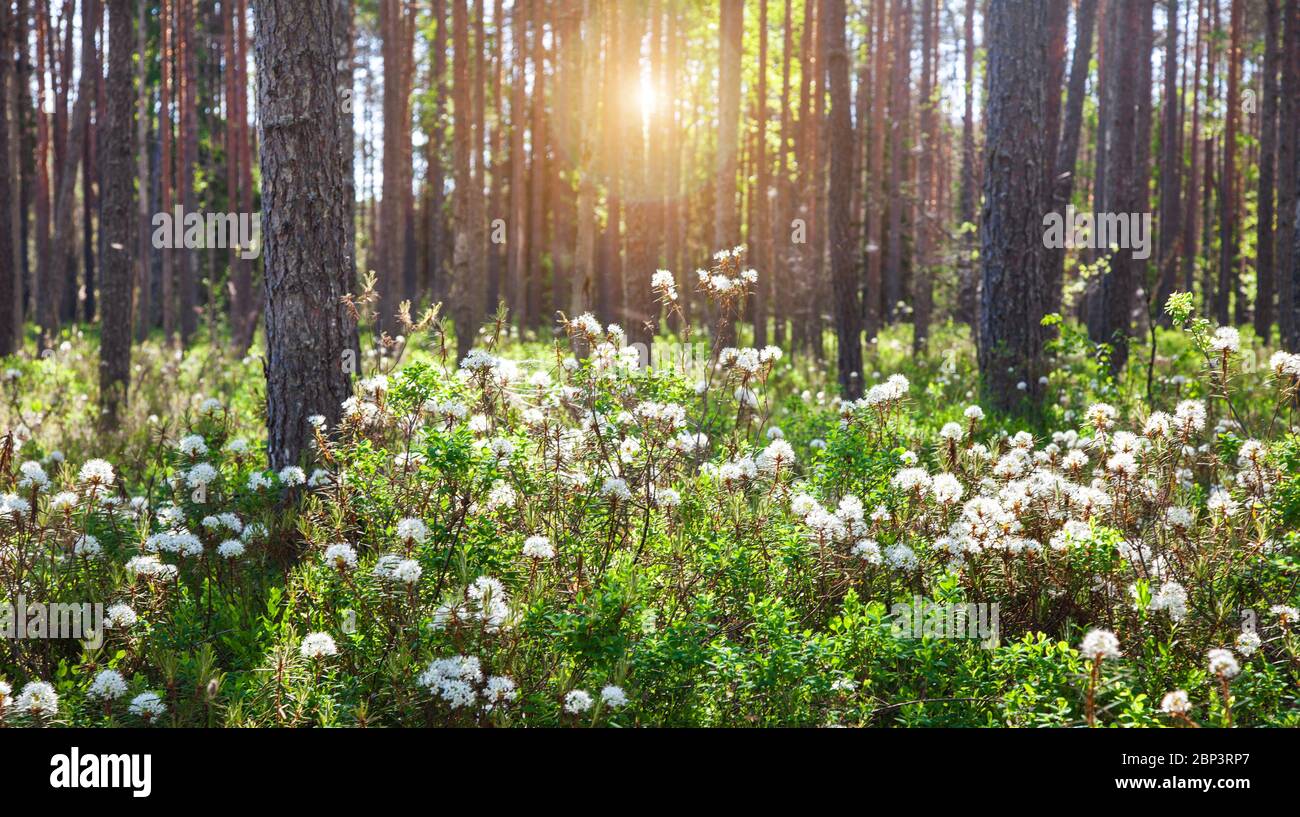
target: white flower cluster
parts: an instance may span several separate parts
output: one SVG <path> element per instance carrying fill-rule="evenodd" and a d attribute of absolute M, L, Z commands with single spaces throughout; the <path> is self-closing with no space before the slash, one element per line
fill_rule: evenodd
<path fill-rule="evenodd" d="M 1096 661 L 1117 658 L 1121 656 L 1119 641 L 1113 632 L 1105 629 L 1092 629 L 1085 635 L 1081 644 L 1080 651 L 1084 657 Z"/>
<path fill-rule="evenodd" d="M 336 655 L 338 651 L 335 641 L 329 633 L 319 632 L 313 632 L 304 637 L 300 645 L 300 653 L 304 658 L 315 660 Z"/>
<path fill-rule="evenodd" d="M 485 679 L 480 660 L 476 656 L 458 655 L 453 657 L 433 660 L 418 679 L 420 685 L 427 688 L 433 695 L 446 703 L 454 710 L 473 706 L 481 697 L 485 710 L 489 711 L 514 701 L 518 694 L 515 682 L 507 676 L 490 676 Z"/>

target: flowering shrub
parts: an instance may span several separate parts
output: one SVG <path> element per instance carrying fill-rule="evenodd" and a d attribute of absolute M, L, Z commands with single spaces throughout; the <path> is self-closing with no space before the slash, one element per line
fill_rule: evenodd
<path fill-rule="evenodd" d="M 876 376 L 860 401 L 827 398 L 821 371 L 789 361 L 778 348 L 715 347 L 704 369 L 642 367 L 620 328 L 584 315 L 563 322 L 564 341 L 534 358 L 490 331 L 462 361 L 448 360 L 437 323 L 432 353 L 414 348 L 401 366 L 391 348 L 378 350 L 336 428 L 313 417 L 314 459 L 276 472 L 265 470 L 252 394 L 234 382 L 226 399 L 200 398 L 176 409 L 174 423 L 136 417 L 106 459 L 61 419 L 32 429 L 31 408 L 77 361 L 21 362 L 10 381 L 0 462 L 0 579 L 5 601 L 102 603 L 101 639 L 8 639 L 0 665 L 0 721 L 23 725 L 1077 725 L 1299 725 L 1296 563 L 1300 509 L 1300 440 L 1290 430 L 1300 359 L 1279 352 L 1260 368 L 1237 331 L 1212 331 L 1182 313 L 1170 358 L 1148 404 L 1124 384 L 1102 378 L 1090 350 L 1062 348 L 1052 386 L 1061 399 L 1036 416 L 989 417 L 964 385 L 971 362 L 955 355 L 896 364 L 908 372 Z M 900 626 L 903 607 L 997 605 L 994 633 L 956 639 Z M 727 252 L 697 282 L 725 324 L 755 279 Z M 174 368 L 157 382 L 169 401 L 203 377 Z M 664 270 L 652 279 L 665 310 L 679 310 L 677 282 Z M 886 335 L 870 359 L 884 368 L 904 345 Z"/>

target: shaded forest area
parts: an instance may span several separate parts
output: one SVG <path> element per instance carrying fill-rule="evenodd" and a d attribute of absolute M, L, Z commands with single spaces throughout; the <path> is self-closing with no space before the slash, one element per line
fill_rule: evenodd
<path fill-rule="evenodd" d="M 377 274 L 379 332 L 399 333 L 398 305 L 444 303 L 457 325 L 461 356 L 473 345 L 475 327 L 505 304 L 510 325 L 524 338 L 558 334 L 557 316 L 589 312 L 649 344 L 662 314 L 646 282 L 661 267 L 687 280 L 719 250 L 740 246 L 761 278 L 739 317 L 750 341 L 836 362 L 844 395 L 863 393 L 862 350 L 885 324 L 907 322 L 919 351 L 937 322 L 971 323 L 989 395 L 1004 406 L 1037 389 L 1047 313 L 1077 317 L 1122 368 L 1131 336 L 1145 334 L 1174 290 L 1195 292 L 1208 315 L 1299 349 L 1297 219 L 1297 80 L 1300 76 L 1300 5 L 1294 0 L 755 0 L 714 3 L 631 0 L 302 2 L 251 7 L 248 0 L 9 0 L 4 3 L 0 164 L 0 304 L 0 353 L 12 351 L 31 324 L 51 343 L 61 326 L 102 322 L 104 401 L 126 377 L 131 341 L 157 331 L 183 345 L 199 331 L 249 348 L 276 281 L 256 251 L 205 232 L 183 246 L 157 246 L 158 215 L 260 215 L 268 246 L 303 228 L 300 211 L 278 215 L 268 204 L 268 152 L 283 121 L 268 121 L 267 103 L 291 120 L 315 108 L 334 132 L 316 146 L 338 156 L 287 154 L 291 190 L 337 198 L 328 299 L 358 290 L 355 268 Z M 1100 214 L 1153 214 L 1153 247 L 1047 247 L 1044 216 L 1067 209 Z M 683 285 L 679 320 L 711 324 L 706 305 Z M 324 237 L 315 224 L 301 237 L 307 257 Z"/>

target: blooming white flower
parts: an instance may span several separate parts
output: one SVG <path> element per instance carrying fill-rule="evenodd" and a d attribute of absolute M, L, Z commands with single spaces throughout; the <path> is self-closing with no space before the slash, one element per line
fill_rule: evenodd
<path fill-rule="evenodd" d="M 924 468 L 902 468 L 893 478 L 891 482 L 894 487 L 903 492 L 915 492 L 919 493 L 929 488 L 931 484 L 931 477 Z"/>
<path fill-rule="evenodd" d="M 1182 690 L 1174 690 L 1164 695 L 1161 702 L 1160 708 L 1163 713 L 1171 715 L 1184 715 L 1190 711 L 1191 706 L 1188 694 Z"/>
<path fill-rule="evenodd" d="M 1162 610 L 1166 611 L 1175 623 L 1180 622 L 1187 615 L 1188 595 L 1186 590 L 1180 583 L 1169 581 L 1162 584 L 1157 593 L 1153 595 L 1151 602 L 1151 609 L 1157 611 Z"/>
<path fill-rule="evenodd" d="M 336 543 L 327 547 L 324 556 L 325 561 L 331 566 L 338 570 L 342 570 L 354 568 L 357 562 L 357 553 L 351 545 L 344 543 Z"/>
<path fill-rule="evenodd" d="M 101 546 L 97 537 L 90 534 L 84 534 L 78 538 L 74 545 L 74 554 L 78 556 L 92 557 L 101 554 Z"/>
<path fill-rule="evenodd" d="M 16 710 L 33 716 L 50 717 L 58 712 L 59 697 L 51 684 L 43 681 L 31 681 L 24 686 L 15 700 L 14 705 Z"/>
<path fill-rule="evenodd" d="M 516 699 L 518 695 L 515 682 L 511 678 L 504 676 L 491 676 L 487 680 L 482 693 L 489 711 L 497 705 L 508 703 Z"/>
<path fill-rule="evenodd" d="M 66 491 L 57 493 L 50 499 L 49 508 L 52 511 L 59 511 L 76 507 L 79 501 L 79 497 L 76 493 Z"/>
<path fill-rule="evenodd" d="M 255 471 L 250 473 L 247 484 L 248 489 L 255 492 L 272 487 L 272 480 L 264 473 L 259 471 Z"/>
<path fill-rule="evenodd" d="M 161 698 L 156 692 L 148 691 L 135 696 L 128 707 L 130 714 L 140 717 L 147 721 L 151 721 L 162 716 L 166 711 L 166 707 Z"/>
<path fill-rule="evenodd" d="M 1238 650 L 1246 657 L 1250 657 L 1258 650 L 1261 645 L 1261 640 L 1258 634 L 1252 630 L 1245 630 L 1240 633 L 1235 640 L 1235 644 Z"/>
<path fill-rule="evenodd" d="M 630 500 L 632 496 L 627 484 L 625 480 L 615 477 L 606 478 L 602 486 L 601 493 L 616 500 Z"/>
<path fill-rule="evenodd" d="M 887 548 L 884 552 L 883 556 L 886 563 L 891 568 L 904 571 L 913 570 L 919 565 L 919 561 L 914 551 L 905 544 L 897 543 Z"/>
<path fill-rule="evenodd" d="M 1080 650 L 1084 657 L 1094 660 L 1113 659 L 1121 656 L 1119 641 L 1113 632 L 1105 629 L 1093 629 L 1086 634 L 1082 641 Z"/>
<path fill-rule="evenodd" d="M 162 563 L 157 555 L 151 554 L 134 557 L 128 561 L 125 567 L 128 573 L 132 578 L 141 577 L 161 579 L 165 580 L 175 578 L 179 570 L 173 565 Z"/>
<path fill-rule="evenodd" d="M 676 301 L 678 296 L 675 279 L 671 271 L 661 269 L 654 272 L 651 277 L 651 288 L 658 291 L 671 301 Z"/>
<path fill-rule="evenodd" d="M 303 468 L 291 465 L 292 466 L 286 466 L 279 471 L 278 476 L 282 483 L 288 486 L 295 486 L 305 484 L 307 476 Z"/>
<path fill-rule="evenodd" d="M 1239 674 L 1240 667 L 1233 653 L 1229 649 L 1216 648 L 1208 651 L 1207 655 L 1209 674 L 1229 679 Z"/>
<path fill-rule="evenodd" d="M 137 622 L 137 614 L 129 605 L 122 603 L 117 603 L 106 609 L 105 622 L 107 626 L 116 629 L 128 629 Z"/>
<path fill-rule="evenodd" d="M 95 485 L 110 486 L 114 484 L 115 474 L 111 464 L 102 459 L 91 459 L 82 466 L 79 473 L 79 478 L 81 482 Z"/>
<path fill-rule="evenodd" d="M 429 532 L 427 525 L 420 519 L 408 517 L 399 520 L 396 530 L 398 538 L 406 543 L 423 544 L 427 539 Z"/>
<path fill-rule="evenodd" d="M 396 582 L 410 586 L 414 586 L 419 580 L 422 575 L 423 570 L 421 565 L 416 560 L 410 559 L 401 559 L 392 568 L 391 579 Z"/>
<path fill-rule="evenodd" d="M 1213 514 L 1221 514 L 1226 517 L 1232 517 L 1237 513 L 1239 506 L 1237 502 L 1228 491 L 1219 486 L 1213 486 L 1207 501 L 1207 509 Z"/>
<path fill-rule="evenodd" d="M 681 505 L 681 495 L 676 489 L 670 488 L 656 488 L 653 493 L 653 498 L 657 505 L 666 508 L 673 508 Z"/>
<path fill-rule="evenodd" d="M 1233 327 L 1224 326 L 1218 328 L 1210 342 L 1210 349 L 1217 354 L 1229 355 L 1236 354 L 1240 349 L 1240 338 L 1239 331 Z"/>
<path fill-rule="evenodd" d="M 38 461 L 26 461 L 21 464 L 19 470 L 22 476 L 17 484 L 18 488 L 25 490 L 38 489 L 43 489 L 49 484 L 49 479 L 44 469 Z"/>
<path fill-rule="evenodd" d="M 196 464 L 186 472 L 185 479 L 188 486 L 192 488 L 196 488 L 206 486 L 212 483 L 218 477 L 218 470 L 210 464 L 205 462 L 201 462 Z"/>
<path fill-rule="evenodd" d="M 223 558 L 233 559 L 242 556 L 246 550 L 245 544 L 238 540 L 232 539 L 222 541 L 217 548 L 217 554 Z"/>
<path fill-rule="evenodd" d="M 940 473 L 933 477 L 930 487 L 931 492 L 937 502 L 942 505 L 953 505 L 960 501 L 964 493 L 964 489 L 957 477 L 949 473 Z"/>
<path fill-rule="evenodd" d="M 564 699 L 564 709 L 567 713 L 576 715 L 586 712 L 593 706 L 594 702 L 590 694 L 584 690 L 576 689 L 567 693 Z"/>
<path fill-rule="evenodd" d="M 1280 624 L 1284 627 L 1288 627 L 1300 620 L 1300 610 L 1294 607 L 1285 605 L 1272 605 L 1269 611 L 1280 618 Z"/>
<path fill-rule="evenodd" d="M 1206 422 L 1206 408 L 1204 402 L 1193 400 L 1184 400 L 1177 405 L 1175 412 L 1175 421 L 1184 434 L 1190 435 L 1204 429 Z"/>
<path fill-rule="evenodd" d="M 178 443 L 178 448 L 183 455 L 190 457 L 198 457 L 204 455 L 208 452 L 208 448 L 203 437 L 195 434 L 186 436 L 180 439 Z"/>
<path fill-rule="evenodd" d="M 601 691 L 601 700 L 603 704 L 613 709 L 619 708 L 623 706 L 627 703 L 627 698 L 625 692 L 621 687 L 614 685 L 606 685 Z"/>
<path fill-rule="evenodd" d="M 882 555 L 881 550 L 877 542 L 871 539 L 862 539 L 855 544 L 852 549 L 852 555 L 871 565 L 878 565 L 882 563 Z"/>
<path fill-rule="evenodd" d="M 466 707 L 474 703 L 477 697 L 475 686 L 483 681 L 483 673 L 479 659 L 473 656 L 459 655 L 451 658 L 435 659 L 419 677 L 418 682 L 436 696 L 448 703 L 453 709 Z"/>
<path fill-rule="evenodd" d="M 528 558 L 539 559 L 550 559 L 554 557 L 555 553 L 548 537 L 541 535 L 536 535 L 526 538 L 523 548 L 523 555 Z"/>
<path fill-rule="evenodd" d="M 0 496 L 0 516 L 9 516 L 13 518 L 19 518 L 28 515 L 31 509 L 31 504 L 25 499 L 15 494 L 5 494 Z"/>
<path fill-rule="evenodd" d="M 513 488 L 506 482 L 499 480 L 492 485 L 485 503 L 489 510 L 496 510 L 513 508 L 516 502 L 517 495 Z"/>
<path fill-rule="evenodd" d="M 758 470 L 766 474 L 775 475 L 783 468 L 789 467 L 795 463 L 795 453 L 789 443 L 780 436 L 771 441 L 768 445 L 754 460 Z"/>
<path fill-rule="evenodd" d="M 94 699 L 109 701 L 123 697 L 128 692 L 128 686 L 121 673 L 112 669 L 105 669 L 98 673 L 95 677 L 87 691 L 87 696 Z"/>
<path fill-rule="evenodd" d="M 1100 431 L 1105 431 L 1112 427 L 1118 414 L 1117 410 L 1108 403 L 1095 403 L 1087 409 L 1085 416 L 1089 424 Z"/>
<path fill-rule="evenodd" d="M 1176 506 L 1172 506 L 1166 509 L 1165 516 L 1165 521 L 1169 526 L 1178 530 L 1188 530 L 1193 526 L 1195 517 L 1193 512 L 1185 507 Z"/>
<path fill-rule="evenodd" d="M 338 651 L 335 641 L 329 633 L 319 632 L 313 632 L 304 637 L 300 646 L 300 654 L 306 659 L 319 659 L 336 655 Z"/>

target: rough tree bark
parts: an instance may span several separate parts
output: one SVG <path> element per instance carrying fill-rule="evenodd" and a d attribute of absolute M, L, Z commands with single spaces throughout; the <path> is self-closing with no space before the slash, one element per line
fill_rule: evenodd
<path fill-rule="evenodd" d="M 975 0 L 965 0 L 964 19 L 964 103 L 961 143 L 962 155 L 960 177 L 959 214 L 962 224 L 974 224 L 976 217 L 977 183 L 975 177 L 975 146 L 973 109 L 975 85 L 974 76 L 975 55 L 974 32 Z M 978 293 L 978 280 L 973 271 L 973 257 L 975 246 L 975 233 L 963 231 L 958 259 L 958 291 L 957 318 L 976 327 L 976 301 Z M 1083 0 L 1084 3 L 1095 3 L 1095 0 Z"/>
<path fill-rule="evenodd" d="M 1052 191 L 1052 210 L 1062 213 L 1073 197 L 1077 159 L 1083 118 L 1084 100 L 1091 59 L 1097 6 L 1097 0 L 1081 0 L 1077 9 L 1075 29 L 1076 36 L 1070 70 L 1065 113 L 1059 142 L 1055 147 L 1054 175 L 1049 181 Z M 1064 247 L 1047 249 L 1046 279 L 1045 283 L 1047 299 L 1045 308 L 1047 312 L 1059 312 L 1061 308 L 1065 251 Z"/>
<path fill-rule="evenodd" d="M 1256 334 L 1267 341 L 1271 336 L 1274 312 L 1273 305 L 1275 290 L 1274 249 L 1274 201 L 1278 114 L 1278 92 L 1280 14 L 1279 0 L 1266 0 L 1265 51 L 1262 106 L 1261 111 L 1259 154 L 1260 158 L 1257 205 L 1257 234 L 1256 247 L 1257 291 L 1254 320 Z"/>
<path fill-rule="evenodd" d="M 1166 0 L 1166 33 L 1164 107 L 1161 137 L 1162 151 L 1160 190 L 1161 197 L 1160 212 L 1159 274 L 1155 305 L 1162 315 L 1163 306 L 1176 285 L 1178 268 L 1175 263 L 1177 243 L 1182 230 L 1180 222 L 1182 203 L 1181 181 L 1182 167 L 1178 96 L 1178 0 Z"/>
<path fill-rule="evenodd" d="M 59 326 L 66 287 L 69 283 L 64 271 L 76 267 L 76 246 L 73 240 L 75 185 L 83 154 L 82 150 L 65 150 L 58 178 L 52 248 L 57 257 L 52 267 L 53 273 L 47 279 L 51 289 L 41 318 L 44 328 L 52 335 Z M 81 72 L 78 83 L 77 97 L 71 115 L 65 144 L 81 145 L 88 125 L 91 102 L 94 94 L 95 74 L 93 69 L 95 48 L 93 27 L 87 27 L 83 32 L 81 48 Z M 91 19 L 95 16 L 94 10 L 95 2 L 91 0 Z"/>
<path fill-rule="evenodd" d="M 109 0 L 109 56 L 107 90 L 107 119 L 100 165 L 103 171 L 101 228 L 104 240 L 101 277 L 101 339 L 99 368 L 101 420 L 106 427 L 115 427 L 119 408 L 126 402 L 130 370 L 132 327 L 132 254 L 135 248 L 131 239 L 132 201 L 134 190 L 132 143 L 132 118 L 134 103 L 132 84 L 132 0 Z"/>
<path fill-rule="evenodd" d="M 934 205 L 934 181 L 936 164 L 934 154 L 939 148 L 934 96 L 935 62 L 933 51 L 938 34 L 938 13 L 932 0 L 923 0 L 921 6 L 922 48 L 922 74 L 919 88 L 918 181 L 914 230 L 916 248 L 912 292 L 914 333 L 913 338 L 913 353 L 920 354 L 927 343 L 933 308 L 933 286 L 931 269 L 933 241 L 932 219 L 938 215 Z"/>
<path fill-rule="evenodd" d="M 348 250 L 347 187 L 341 149 L 346 121 L 337 96 L 337 64 L 334 34 L 338 21 L 335 0 L 259 0 L 255 6 L 255 47 L 264 223 L 264 275 L 266 292 L 268 455 L 274 469 L 299 462 L 312 437 L 308 417 L 321 415 L 331 424 L 337 421 L 351 388 L 343 365 L 353 323 L 341 299 L 355 270 Z"/>
<path fill-rule="evenodd" d="M 737 207 L 735 203 L 740 101 L 741 65 L 744 5 L 743 0 L 721 0 L 721 19 L 719 27 L 719 92 L 718 147 L 715 166 L 716 188 L 714 223 L 714 249 L 729 249 L 737 242 L 738 232 Z"/>
<path fill-rule="evenodd" d="M 1138 177 L 1139 82 L 1118 81 L 1110 112 L 1110 145 L 1107 158 L 1111 192 L 1107 197 L 1106 209 L 1122 214 L 1143 212 L 1147 179 Z M 1102 277 L 1097 295 L 1097 307 L 1089 316 L 1089 334 L 1094 342 L 1112 344 L 1110 364 L 1113 371 L 1119 372 L 1127 362 L 1128 342 L 1135 283 L 1135 265 L 1131 240 L 1128 247 L 1121 247 L 1109 256 L 1110 269 Z M 1141 31 L 1144 0 L 1117 0 L 1114 11 L 1118 16 L 1117 31 Z M 1140 77 L 1140 48 L 1129 47 L 1114 53 L 1113 68 L 1117 77 Z"/>
<path fill-rule="evenodd" d="M 904 186 L 906 160 L 911 148 L 909 123 L 911 116 L 910 69 L 912 0 L 894 0 L 894 46 L 889 109 L 890 155 L 887 199 L 889 210 L 889 220 L 883 278 L 885 320 L 892 322 L 904 297 L 903 245 L 904 231 L 903 215 L 907 207 L 908 192 Z"/>
<path fill-rule="evenodd" d="M 1281 89 L 1290 89 L 1282 95 L 1279 123 L 1278 150 L 1278 193 L 1276 267 L 1278 274 L 1279 324 L 1283 345 L 1292 352 L 1300 348 L 1300 288 L 1296 283 L 1300 275 L 1300 254 L 1295 247 L 1295 231 L 1300 225 L 1300 183 L 1300 151 L 1296 142 L 1300 137 L 1300 96 L 1293 91 L 1300 85 L 1300 0 L 1286 0 L 1284 9 Z"/>
<path fill-rule="evenodd" d="M 1232 289 L 1232 276 L 1237 260 L 1239 245 L 1236 187 L 1236 144 L 1240 119 L 1240 79 L 1242 55 L 1241 46 L 1244 20 L 1241 0 L 1232 0 L 1230 19 L 1231 32 L 1227 58 L 1228 62 L 1226 124 L 1224 137 L 1223 167 L 1220 176 L 1219 207 L 1220 229 L 1220 246 L 1217 288 L 1214 297 L 1214 317 L 1221 324 L 1227 324 L 1230 319 L 1229 308 Z"/>
<path fill-rule="evenodd" d="M 11 31 L 14 27 L 10 19 L 10 5 L 7 1 L 0 4 L 0 356 L 11 354 L 14 350 L 16 337 L 14 304 L 16 290 L 21 290 L 11 231 L 13 209 L 11 192 L 14 188 L 10 163 L 10 141 L 9 128 L 11 96 L 9 92 L 10 57 L 12 48 Z M 13 119 L 17 123 L 19 118 L 15 115 Z"/>
<path fill-rule="evenodd" d="M 982 285 L 980 307 L 978 359 L 987 397 L 1000 409 L 1013 410 L 1025 395 L 1033 398 L 1039 394 L 1036 367 L 1042 355 L 1043 282 L 1037 277 L 1042 249 L 1042 222 L 1038 207 L 1046 181 L 1042 164 L 1045 73 L 1045 7 L 1037 0 L 990 0 L 986 25 L 988 56 L 988 88 L 981 238 Z"/>
<path fill-rule="evenodd" d="M 855 263 L 851 218 L 853 128 L 850 110 L 849 63 L 846 40 L 846 0 L 823 0 L 831 107 L 829 123 L 830 171 L 828 208 L 830 215 L 829 233 L 831 272 L 838 351 L 838 377 L 842 395 L 847 399 L 856 399 L 862 395 L 862 317 Z"/>
<path fill-rule="evenodd" d="M 468 32 L 468 12 L 465 0 L 453 0 L 453 146 L 455 177 L 455 195 L 453 269 L 451 300 L 456 328 L 458 359 L 463 358 L 473 347 L 479 323 L 486 312 L 486 277 L 483 273 L 480 223 L 482 215 L 482 189 L 476 190 L 471 166 L 472 134 L 471 122 Z"/>

